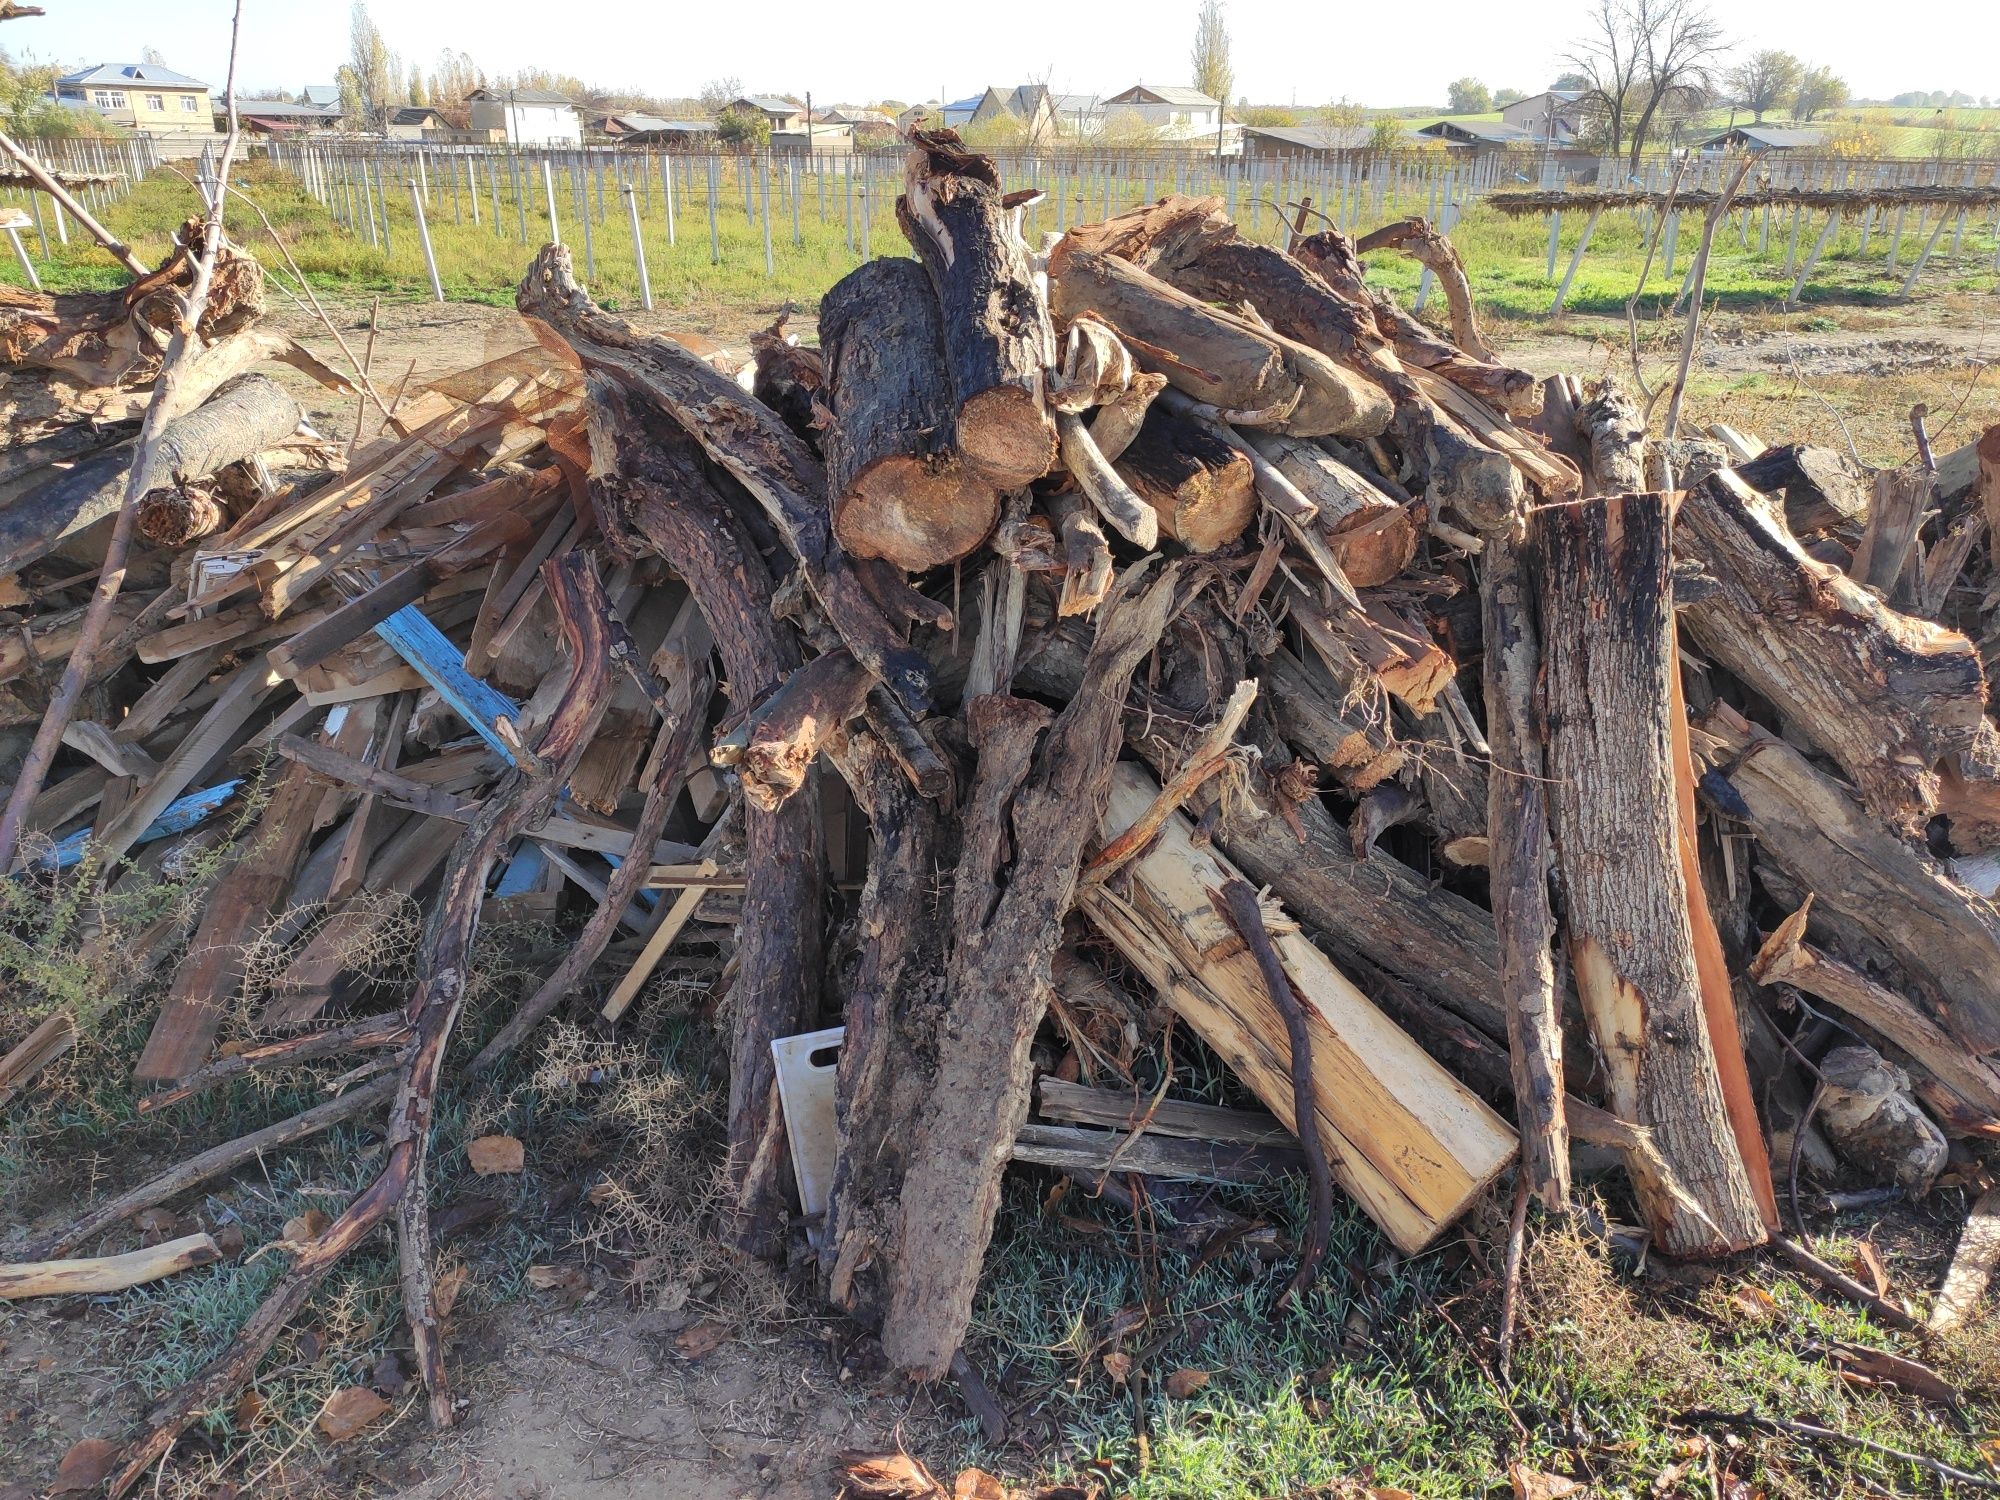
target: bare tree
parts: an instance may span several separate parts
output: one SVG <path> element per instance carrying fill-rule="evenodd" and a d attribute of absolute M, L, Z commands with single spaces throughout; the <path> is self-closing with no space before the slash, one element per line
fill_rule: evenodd
<path fill-rule="evenodd" d="M 466 129 L 469 123 L 468 96 L 485 83 L 484 75 L 467 53 L 446 48 L 439 56 L 437 65 L 427 78 L 428 101 L 456 129 Z"/>
<path fill-rule="evenodd" d="M 1198 14 L 1196 39 L 1191 54 L 1193 87 L 1227 107 L 1233 83 L 1233 71 L 1230 59 L 1230 43 L 1221 0 L 1205 0 Z"/>
<path fill-rule="evenodd" d="M 738 78 L 732 75 L 711 80 L 703 86 L 698 96 L 701 107 L 711 117 L 718 116 L 738 98 L 743 96 L 743 86 Z"/>
<path fill-rule="evenodd" d="M 1564 59 L 1587 83 L 1584 101 L 1603 119 L 1608 149 L 1616 153 L 1629 139 L 1628 158 L 1634 171 L 1658 118 L 1707 91 L 1715 63 L 1727 46 L 1721 26 L 1701 0 L 1595 0 L 1590 31 Z"/>
<path fill-rule="evenodd" d="M 388 111 L 404 102 L 404 85 L 399 60 L 390 49 L 363 2 L 352 6 L 350 25 L 350 60 L 347 66 L 351 69 L 360 119 L 356 122 L 378 130 L 386 128 Z"/>
<path fill-rule="evenodd" d="M 1798 58 L 1786 51 L 1766 49 L 1753 53 L 1731 70 L 1728 79 L 1731 101 L 1741 107 L 1752 109 L 1755 122 L 1761 122 L 1766 114 L 1795 93 L 1804 69 Z"/>

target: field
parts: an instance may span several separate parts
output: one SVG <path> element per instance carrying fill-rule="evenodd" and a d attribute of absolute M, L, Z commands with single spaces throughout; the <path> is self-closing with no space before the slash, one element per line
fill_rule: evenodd
<path fill-rule="evenodd" d="M 1905 106 L 1874 105 L 1839 108 L 1818 118 L 1809 126 L 1846 139 L 1867 154 L 1915 159 L 1938 158 L 1949 160 L 1991 158 L 2000 147 L 2000 108 L 1967 107 L 1940 110 Z M 1498 109 L 1478 114 L 1448 115 L 1439 111 L 1418 109 L 1396 112 L 1409 129 L 1419 129 L 1445 119 L 1497 122 L 1502 118 Z M 1688 136 L 1716 133 L 1744 120 L 1743 110 L 1713 109 L 1688 127 Z M 1781 129 L 1796 125 L 1780 109 L 1768 115 L 1764 123 Z"/>
<path fill-rule="evenodd" d="M 771 1274 L 724 1260 L 704 1242 L 723 1068 L 705 997 L 665 975 L 617 1038 L 554 1025 L 510 1073 L 449 1086 L 434 1151 L 440 1243 L 464 1276 L 448 1334 L 467 1421 L 439 1438 L 408 1390 L 361 1440 L 328 1444 L 311 1425 L 330 1392 L 355 1383 L 396 1384 L 402 1331 L 392 1245 L 357 1253 L 278 1343 L 248 1400 L 209 1414 L 159 1494 L 682 1497 L 834 1494 L 838 1451 L 910 1449 L 950 1481 L 959 1464 L 1141 1500 L 1488 1496 L 1506 1492 L 1509 1465 L 1584 1478 L 1595 1495 L 1721 1500 L 1935 1492 L 1935 1481 L 1904 1462 L 1678 1421 L 1694 1407 L 1799 1418 L 1987 1472 L 2000 1421 L 2000 1331 L 1991 1320 L 1922 1354 L 1964 1397 L 1949 1406 L 1850 1373 L 1853 1352 L 1909 1345 L 1771 1265 L 1638 1265 L 1571 1231 L 1541 1234 L 1529 1262 L 1519 1341 L 1504 1379 L 1495 1347 L 1504 1224 L 1496 1208 L 1426 1255 L 1400 1260 L 1356 1212 L 1340 1218 L 1321 1284 L 1301 1306 L 1278 1308 L 1290 1257 L 1176 1245 L 1170 1223 L 1025 1174 L 1011 1183 L 975 1318 L 971 1353 L 1014 1416 L 1014 1436 L 996 1451 L 951 1397 L 879 1386 L 867 1347 L 817 1315 L 800 1270 Z M 1933 258 L 1913 303 L 1896 302 L 1878 233 L 1865 260 L 1852 232 L 1786 314 L 1781 228 L 1761 256 L 1726 234 L 1709 285 L 1718 309 L 1691 389 L 1690 420 L 1846 446 L 1879 463 L 1908 457 L 1908 407 L 1925 402 L 1942 448 L 2000 417 L 2000 309 L 1988 226 L 1968 228 L 1960 259 Z M 113 1434 L 220 1347 L 282 1265 L 287 1220 L 337 1203 L 372 1172 L 381 1141 L 347 1129 L 221 1183 L 189 1213 L 243 1232 L 246 1255 L 158 1286 L 81 1304 L 0 1306 L 0 1479 L 42 1484 L 77 1438 Z M 158 995 L 144 989 L 105 1015 L 56 1079 L 0 1120 L 0 1246 L 194 1149 L 291 1114 L 329 1081 L 310 1071 L 142 1116 L 128 1074 Z M 453 222 L 448 194 L 429 211 L 451 307 L 431 303 L 406 195 L 393 212 L 390 253 L 353 238 L 288 176 L 253 162 L 238 177 L 351 343 L 373 322 L 375 371 L 418 380 L 521 342 L 510 293 L 530 252 L 513 234 Z M 1541 372 L 1670 374 L 1680 321 L 1660 316 L 1672 286 L 1655 263 L 1631 342 L 1624 314 L 1645 252 L 1635 220 L 1602 222 L 1560 323 L 1547 322 L 1546 226 L 1475 210 L 1455 232 L 1492 331 L 1509 357 Z M 774 276 L 733 181 L 716 216 L 723 260 L 711 266 L 705 213 L 688 212 L 670 249 L 655 202 L 646 247 L 658 309 L 636 322 L 737 343 L 790 306 L 808 339 L 819 294 L 855 262 L 832 185 L 822 220 L 814 182 L 801 192 L 800 246 L 773 192 Z M 77 899 L 88 873 L 0 887 L 0 978 L 32 1007 L 117 990 L 120 946 L 179 900 L 179 885 L 135 889 L 93 926 Z M 1967 1204 L 1951 1185 L 1916 1207 L 1809 1216 L 1819 1252 L 1857 1272 L 1874 1256 L 1921 1313 Z M 564 941 L 564 933 L 524 923 L 482 927 L 464 1033 L 477 1046 Z M 106 214 L 150 263 L 197 201 L 188 182 L 162 173 Z M 621 206 L 592 228 L 600 295 L 630 313 L 639 289 Z M 527 1171 L 513 1178 L 474 1177 L 463 1144 L 498 1129 L 528 1142 Z M 74 245 L 44 270 L 51 287 L 109 287 L 124 279 L 102 253 Z M 1300 1220 L 1293 1189 L 1225 1194 L 1229 1206 L 1286 1236 Z M 408 985 L 415 919 L 407 916 L 367 969 L 383 995 Z M 1224 1103 L 1222 1067 L 1195 1046 L 1175 1043 L 1175 1081 Z M 316 316 L 279 298 L 273 321 L 323 355 L 337 357 Z M 286 372 L 323 432 L 344 438 L 355 417 Z M 283 279 L 283 260 L 255 216 L 233 212 L 236 233 Z M 1378 256 L 1370 279 L 1405 301 L 1417 288 L 1412 267 Z M 902 247 L 886 212 L 871 227 L 877 254 Z M 1683 227 L 1677 282 L 1697 230 Z"/>

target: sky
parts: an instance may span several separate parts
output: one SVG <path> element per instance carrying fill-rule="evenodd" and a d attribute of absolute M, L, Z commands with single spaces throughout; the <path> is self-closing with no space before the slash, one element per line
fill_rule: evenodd
<path fill-rule="evenodd" d="M 539 66 L 607 88 L 665 97 L 695 94 L 710 79 L 734 76 L 751 92 L 813 93 L 816 102 L 947 99 L 1043 78 L 1058 92 L 1112 93 L 1136 83 L 1186 83 L 1197 0 L 1088 0 L 1056 10 L 891 1 L 836 7 L 819 0 L 645 0 L 595 0 L 570 12 L 540 0 L 403 0 L 371 7 L 378 25 L 405 62 L 429 67 L 446 47 L 465 51 L 490 75 Z M 1536 92 L 1561 72 L 1565 44 L 1583 29 L 1588 0 L 1535 0 L 1503 6 L 1487 0 L 1429 0 L 1423 5 L 1300 4 L 1297 0 L 1227 0 L 1237 94 L 1260 104 L 1315 106 L 1345 97 L 1369 106 L 1442 105 L 1448 81 L 1469 74 L 1489 85 Z M 2000 2 L 1941 0 L 1922 9 L 1922 25 L 1886 24 L 1878 6 L 1857 0 L 1716 0 L 1715 9 L 1744 48 L 1783 47 L 1846 78 L 1857 99 L 1933 88 L 2000 97 Z M 41 0 L 50 15 L 0 27 L 0 44 L 16 57 L 73 64 L 133 62 L 151 44 L 171 66 L 220 88 L 226 75 L 232 0 Z M 328 83 L 347 50 L 348 7 L 337 0 L 246 0 L 238 82 L 244 88 Z M 1031 23 L 1059 14 L 1060 28 Z"/>

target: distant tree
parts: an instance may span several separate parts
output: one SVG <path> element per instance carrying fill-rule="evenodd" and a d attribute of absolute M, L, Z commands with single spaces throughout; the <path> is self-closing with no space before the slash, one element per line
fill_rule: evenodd
<path fill-rule="evenodd" d="M 157 66 L 166 66 L 166 59 L 163 53 L 156 47 L 149 45 L 142 48 L 141 53 L 141 60 L 142 64 Z"/>
<path fill-rule="evenodd" d="M 455 129 L 466 129 L 469 124 L 468 96 L 484 84 L 484 75 L 467 53 L 446 48 L 439 56 L 437 66 L 427 77 L 426 90 L 428 101 Z"/>
<path fill-rule="evenodd" d="M 8 134 L 18 137 L 43 137 L 106 133 L 107 126 L 93 110 L 74 109 L 57 103 L 52 94 L 58 70 L 53 64 L 16 63 L 8 53 L 0 49 L 0 121 Z"/>
<path fill-rule="evenodd" d="M 1591 88 L 1591 80 L 1586 74 L 1579 72 L 1567 72 L 1557 77 L 1550 86 L 1551 90 L 1565 92 L 1582 92 Z"/>
<path fill-rule="evenodd" d="M 1404 128 L 1396 116 L 1389 114 L 1378 114 L 1370 121 L 1370 149 L 1379 152 L 1391 151 L 1405 145 Z"/>
<path fill-rule="evenodd" d="M 364 105 L 359 76 L 351 64 L 343 63 L 336 68 L 335 79 L 343 119 L 351 125 L 358 127 L 364 124 Z"/>
<path fill-rule="evenodd" d="M 1796 121 L 1809 122 L 1819 114 L 1842 106 L 1848 101 L 1848 85 L 1827 67 L 1819 66 L 1805 69 L 1797 82 L 1793 95 L 1791 114 Z"/>
<path fill-rule="evenodd" d="M 1731 102 L 1753 111 L 1754 121 L 1761 122 L 1767 113 L 1795 94 L 1805 67 L 1793 54 L 1779 50 L 1762 50 L 1751 54 L 1729 72 L 1727 83 Z"/>
<path fill-rule="evenodd" d="M 1501 108 L 1518 101 L 1526 97 L 1522 90 L 1511 88 L 1501 88 L 1494 91 L 1492 98 L 1492 105 L 1496 108 Z"/>
<path fill-rule="evenodd" d="M 410 104 L 417 106 L 427 106 L 429 102 L 425 79 L 420 68 L 413 63 L 409 70 L 406 92 Z"/>
<path fill-rule="evenodd" d="M 1203 0 L 1197 19 L 1197 31 L 1191 54 L 1192 84 L 1200 92 L 1226 105 L 1231 96 L 1233 73 L 1230 57 L 1230 41 L 1224 17 L 1222 0 Z"/>
<path fill-rule="evenodd" d="M 698 96 L 699 102 L 704 111 L 712 117 L 719 117 L 735 99 L 743 96 L 743 86 L 736 76 L 725 76 L 710 81 L 703 86 Z"/>
<path fill-rule="evenodd" d="M 1566 56 L 1574 71 L 1586 80 L 1580 92 L 1600 122 L 1606 145 L 1614 153 L 1629 144 L 1629 162 L 1634 171 L 1662 111 L 1695 89 L 1705 89 L 1726 42 L 1720 25 L 1701 0 L 1594 0 L 1589 29 Z"/>
<path fill-rule="evenodd" d="M 1478 114 L 1488 112 L 1492 106 L 1492 96 L 1487 87 L 1478 79 L 1468 76 L 1453 81 L 1448 87 L 1448 112 L 1455 115 Z"/>
<path fill-rule="evenodd" d="M 768 145 L 771 134 L 770 121 L 762 114 L 755 111 L 731 107 L 723 109 L 716 119 L 718 140 L 726 146 L 754 149 Z"/>
<path fill-rule="evenodd" d="M 1234 111 L 1240 123 L 1255 127 L 1271 128 L 1297 126 L 1300 122 L 1300 112 L 1295 109 L 1272 106 L 1255 106 L 1239 104 Z"/>
<path fill-rule="evenodd" d="M 352 7 L 350 22 L 350 63 L 358 96 L 356 123 L 377 130 L 385 128 L 389 110 L 405 102 L 404 86 L 399 62 L 370 16 L 367 5 L 358 1 Z"/>

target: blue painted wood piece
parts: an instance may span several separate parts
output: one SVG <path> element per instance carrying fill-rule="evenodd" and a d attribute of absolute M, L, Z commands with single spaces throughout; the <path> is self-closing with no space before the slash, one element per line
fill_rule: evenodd
<path fill-rule="evenodd" d="M 529 839 L 523 839 L 518 844 L 515 853 L 503 871 L 492 893 L 495 899 L 528 894 L 538 888 L 544 873 L 549 868 L 549 862 L 540 845 Z"/>
<path fill-rule="evenodd" d="M 224 805 L 243 784 L 240 777 L 188 794 L 169 804 L 158 817 L 141 831 L 135 843 L 145 843 L 187 832 L 201 823 Z M 33 863 L 39 869 L 60 869 L 74 865 L 84 858 L 92 829 L 83 829 L 65 838 Z"/>
<path fill-rule="evenodd" d="M 513 700 L 465 670 L 463 654 L 412 604 L 398 610 L 374 628 L 376 634 L 393 648 L 510 766 L 517 763 L 510 747 L 497 730 L 498 719 L 519 720 L 520 708 Z"/>

